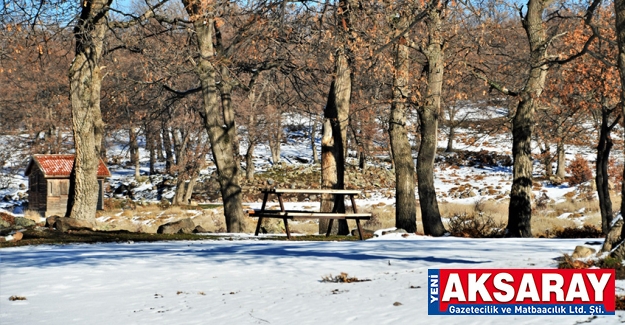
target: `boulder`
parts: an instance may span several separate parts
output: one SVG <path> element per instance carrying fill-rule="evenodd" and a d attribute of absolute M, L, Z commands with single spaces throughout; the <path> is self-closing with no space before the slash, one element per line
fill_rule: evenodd
<path fill-rule="evenodd" d="M 197 225 L 193 231 L 193 233 L 206 233 L 210 232 L 205 229 L 200 225 L 198 225 L 198 227 Z"/>
<path fill-rule="evenodd" d="M 609 252 L 621 242 L 621 234 L 622 228 L 624 223 L 622 217 L 619 215 L 615 221 L 610 229 L 606 238 L 603 246 L 600 252 Z"/>
<path fill-rule="evenodd" d="M 589 247 L 579 245 L 581 246 L 576 246 L 574 251 L 572 255 L 573 258 L 586 258 L 591 256 L 591 255 L 596 253 L 596 249 Z"/>
<path fill-rule="evenodd" d="M 60 216 L 54 215 L 47 218 L 46 219 L 46 227 L 53 228 L 56 222 Z"/>
<path fill-rule="evenodd" d="M 36 224 L 37 223 L 33 220 L 23 217 L 19 217 L 15 218 L 15 227 L 18 228 L 30 228 L 35 226 Z"/>
<path fill-rule="evenodd" d="M 186 218 L 178 221 L 165 224 L 158 227 L 157 233 L 162 234 L 175 234 L 179 233 L 190 234 L 195 230 L 196 226 L 190 218 Z"/>
<path fill-rule="evenodd" d="M 85 220 L 81 220 L 73 218 L 63 217 L 58 217 L 54 225 L 57 231 L 66 232 L 73 230 L 88 230 L 93 231 L 93 226 L 92 222 Z"/>
<path fill-rule="evenodd" d="M 3 230 L 11 229 L 12 227 L 12 225 L 8 222 L 2 219 L 0 219 L 0 233 Z"/>
<path fill-rule="evenodd" d="M 363 227 L 362 231 L 363 237 L 373 237 L 374 233 L 374 231 L 373 230 L 365 229 Z M 352 229 L 351 234 L 353 236 L 359 236 L 358 229 Z"/>
<path fill-rule="evenodd" d="M 4 221 L 9 224 L 12 225 L 16 224 L 15 223 L 15 216 L 9 213 L 4 211 L 0 211 L 0 220 Z"/>

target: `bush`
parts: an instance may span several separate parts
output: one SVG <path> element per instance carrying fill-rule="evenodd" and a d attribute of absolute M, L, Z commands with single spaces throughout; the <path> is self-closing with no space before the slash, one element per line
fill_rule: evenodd
<path fill-rule="evenodd" d="M 615 269 L 616 279 L 619 280 L 625 279 L 625 268 L 622 264 L 622 261 L 616 258 L 608 257 L 596 260 L 591 260 L 583 261 L 585 260 L 573 259 L 569 254 L 564 254 L 560 259 L 559 257 L 558 266 L 559 269 L 587 269 L 593 267 L 603 269 Z"/>
<path fill-rule="evenodd" d="M 587 224 L 580 228 L 570 228 L 558 229 L 554 231 L 547 231 L 548 237 L 563 238 L 600 238 L 604 237 L 602 230 L 593 226 Z"/>
<path fill-rule="evenodd" d="M 498 223 L 492 216 L 481 213 L 460 213 L 452 216 L 449 220 L 447 225 L 451 236 L 475 238 L 487 238 L 502 237 L 505 227 L 504 223 Z"/>
<path fill-rule="evenodd" d="M 578 154 L 572 162 L 568 165 L 567 172 L 572 175 L 569 178 L 569 185 L 572 186 L 578 185 L 591 180 L 593 178 L 592 171 L 589 166 L 588 161 Z"/>

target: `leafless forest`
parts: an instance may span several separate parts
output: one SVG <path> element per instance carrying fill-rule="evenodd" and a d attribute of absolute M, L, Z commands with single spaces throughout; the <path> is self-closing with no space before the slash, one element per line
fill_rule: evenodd
<path fill-rule="evenodd" d="M 390 157 L 395 178 L 396 226 L 414 233 L 419 209 L 425 234 L 439 236 L 445 233 L 433 182 L 434 161 L 441 151 L 454 152 L 455 129 L 469 126 L 485 134 L 502 133 L 510 135 L 513 176 L 510 187 L 507 234 L 516 237 L 532 237 L 530 222 L 535 199 L 532 194 L 535 160 L 544 166 L 544 178 L 554 183 L 566 181 L 565 146 L 588 145 L 597 150 L 595 176 L 604 233 L 621 207 L 611 207 L 609 179 L 620 181 L 624 165 L 609 156 L 613 145 L 622 148 L 623 138 L 612 132 L 622 121 L 624 95 L 621 84 L 625 74 L 625 1 L 475 0 L 397 0 L 239 1 L 217 0 L 57 1 L 3 0 L 0 4 L 0 163 L 4 174 L 22 171 L 32 153 L 76 153 L 67 217 L 86 220 L 95 218 L 97 156 L 112 162 L 119 158 L 107 153 L 115 136 L 127 139 L 126 150 L 139 175 L 139 146 L 149 153 L 150 173 L 175 176 L 177 189 L 173 204 L 184 204 L 192 195 L 194 181 L 208 163 L 214 163 L 228 232 L 241 232 L 243 219 L 241 182 L 254 178 L 252 154 L 256 145 L 268 144 L 274 162 L 278 162 L 288 113 L 306 118 L 310 123 L 301 136 L 321 139 L 321 150 L 313 156 L 322 168 L 320 187 L 345 188 L 345 163 L 349 155 L 361 171 L 381 156 Z M 507 114 L 477 123 L 466 119 L 463 108 L 499 107 Z M 438 144 L 439 134 L 446 134 L 448 144 Z"/>

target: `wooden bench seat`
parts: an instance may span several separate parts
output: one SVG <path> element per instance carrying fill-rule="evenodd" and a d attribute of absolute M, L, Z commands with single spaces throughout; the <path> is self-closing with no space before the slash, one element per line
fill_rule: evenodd
<path fill-rule="evenodd" d="M 263 218 L 283 218 L 286 235 L 290 240 L 290 233 L 288 225 L 288 219 L 325 219 L 329 220 L 326 236 L 329 236 L 332 228 L 332 224 L 335 219 L 340 220 L 355 220 L 361 241 L 363 238 L 360 220 L 369 220 L 371 217 L 371 213 L 358 213 L 354 196 L 361 194 L 361 190 L 323 189 L 286 189 L 272 188 L 268 189 L 259 189 L 263 194 L 262 209 L 251 209 L 247 211 L 249 216 L 258 218 L 255 236 L 258 236 Z M 283 194 L 319 194 L 332 195 L 334 199 L 335 208 L 338 201 L 343 200 L 346 195 L 352 203 L 351 207 L 352 213 L 344 212 L 320 212 L 301 210 L 286 210 L 284 204 L 282 197 Z M 276 195 L 280 205 L 280 210 L 270 210 L 266 209 L 269 194 Z"/>
<path fill-rule="evenodd" d="M 259 209 L 254 209 L 248 211 L 250 217 L 261 217 L 259 216 L 270 218 L 292 218 L 335 219 L 358 219 L 369 220 L 371 217 L 371 213 L 329 213 L 309 211 L 287 210 L 283 212 L 279 210 L 266 210 L 262 211 Z"/>

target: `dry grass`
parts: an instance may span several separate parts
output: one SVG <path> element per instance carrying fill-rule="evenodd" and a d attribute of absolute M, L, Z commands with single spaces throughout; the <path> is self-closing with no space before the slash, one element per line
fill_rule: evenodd
<path fill-rule="evenodd" d="M 155 204 L 149 205 L 130 205 L 125 202 L 115 204 L 109 204 L 109 209 L 98 213 L 99 220 L 98 224 L 101 230 L 125 230 L 136 232 L 154 233 L 160 225 L 185 218 L 191 218 L 196 225 L 200 225 L 209 232 L 226 232 L 226 227 L 222 208 L 208 209 L 199 209 L 195 207 L 168 206 L 164 210 L 162 205 Z M 600 227 L 601 221 L 597 200 L 579 200 L 576 193 L 571 199 L 564 202 L 556 203 L 548 201 L 542 206 L 538 206 L 533 210 L 532 219 L 532 231 L 535 237 L 549 237 L 568 228 L 578 228 L 585 225 Z M 444 223 L 448 224 L 450 217 L 463 215 L 481 215 L 492 219 L 493 224 L 507 224 L 508 212 L 508 202 L 506 198 L 502 200 L 481 200 L 474 204 L 465 204 L 440 202 L 439 207 Z M 395 226 L 395 206 L 391 204 L 378 203 L 373 205 L 360 207 L 362 211 L 372 213 L 372 219 L 361 223 L 365 229 L 374 231 Z M 307 234 L 318 234 L 318 220 L 304 219 L 289 222 L 289 227 L 292 233 Z M 267 218 L 263 222 L 263 226 L 268 233 L 285 233 L 283 220 Z M 246 217 L 244 226 L 245 232 L 252 234 L 255 230 L 257 219 Z M 422 223 L 417 201 L 417 223 L 418 233 L 422 233 Z M 620 204 L 620 196 L 612 196 L 613 207 L 618 208 Z M 349 229 L 356 229 L 355 221 L 349 220 Z M 565 213 L 573 213 L 567 218 L 557 218 Z M 35 212 L 31 218 L 37 217 Z"/>
<path fill-rule="evenodd" d="M 42 221 L 42 217 L 37 211 L 31 210 L 26 210 L 24 214 L 24 217 L 33 221 L 38 224 L 42 225 L 42 223 L 45 224 L 45 218 L 43 222 Z"/>

